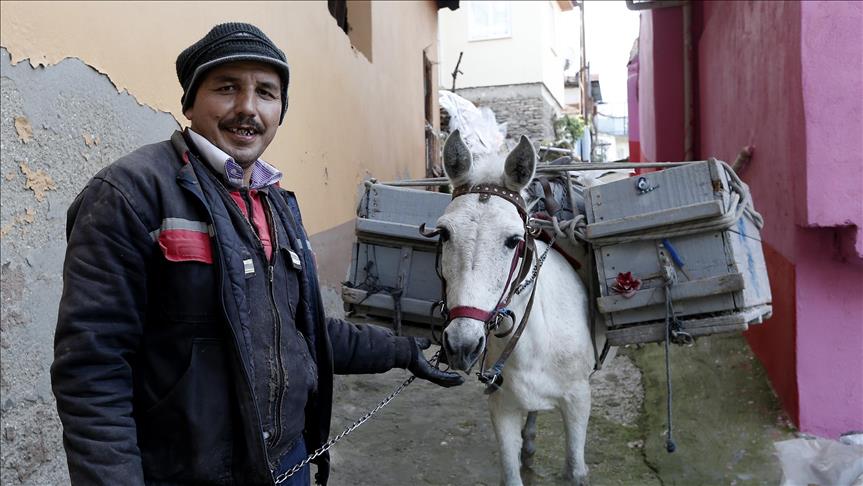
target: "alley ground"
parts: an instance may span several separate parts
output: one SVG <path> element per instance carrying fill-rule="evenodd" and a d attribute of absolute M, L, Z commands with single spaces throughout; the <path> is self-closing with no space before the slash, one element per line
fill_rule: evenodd
<path fill-rule="evenodd" d="M 665 450 L 665 374 L 663 348 L 655 344 L 621 349 L 616 358 L 591 379 L 593 400 L 586 453 L 592 485 L 725 485 L 778 484 L 782 474 L 772 444 L 794 436 L 761 367 L 740 335 L 701 337 L 693 348 L 673 347 L 672 352 L 674 396 L 674 436 L 679 450 L 669 455 Z M 499 481 L 497 449 L 481 384 L 472 376 L 464 386 L 447 390 L 422 382 L 415 382 L 376 416 L 333 449 L 331 485 L 497 485 Z M 333 435 L 374 405 L 409 375 L 400 369 L 386 374 L 337 377 Z M 525 484 L 542 485 L 564 484 L 561 473 L 564 459 L 562 421 L 555 411 L 539 414 L 537 448 L 534 469 L 524 472 Z"/>

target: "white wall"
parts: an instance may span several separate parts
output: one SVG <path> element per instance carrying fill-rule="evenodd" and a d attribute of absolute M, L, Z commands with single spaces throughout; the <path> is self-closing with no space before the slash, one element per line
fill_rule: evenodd
<path fill-rule="evenodd" d="M 574 11 L 562 12 L 559 2 L 547 0 L 500 2 L 510 5 L 510 36 L 483 40 L 471 40 L 470 23 L 472 4 L 490 2 L 462 1 L 458 10 L 441 9 L 439 13 L 440 64 L 439 68 L 441 88 L 452 89 L 452 74 L 460 52 L 464 52 L 456 84 L 457 88 L 492 86 L 542 82 L 561 106 L 565 105 L 563 79 L 564 56 L 577 52 L 577 43 L 574 48 L 571 42 L 577 42 L 577 33 L 570 32 L 568 17 L 576 15 Z M 574 58 L 571 63 L 577 64 L 578 59 Z"/>

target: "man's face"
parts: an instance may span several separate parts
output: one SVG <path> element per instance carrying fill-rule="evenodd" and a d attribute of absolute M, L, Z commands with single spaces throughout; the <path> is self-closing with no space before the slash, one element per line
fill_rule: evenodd
<path fill-rule="evenodd" d="M 191 128 L 233 158 L 237 163 L 246 168 L 255 162 L 271 142 L 277 130 L 282 109 L 280 84 L 281 80 L 275 68 L 265 63 L 246 61 L 241 61 L 218 66 L 207 72 L 199 87 L 192 107 L 183 113 L 191 122 Z"/>

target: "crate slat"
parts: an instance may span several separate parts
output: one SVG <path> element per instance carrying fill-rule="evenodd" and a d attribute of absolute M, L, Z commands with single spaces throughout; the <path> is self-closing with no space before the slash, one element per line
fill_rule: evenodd
<path fill-rule="evenodd" d="M 721 275 L 680 283 L 671 288 L 671 296 L 673 300 L 689 299 L 727 293 L 744 289 L 744 278 L 740 273 Z M 665 303 L 665 289 L 660 287 L 638 291 L 629 298 L 622 295 L 612 295 L 598 298 L 598 309 L 604 313 L 615 312 Z"/>

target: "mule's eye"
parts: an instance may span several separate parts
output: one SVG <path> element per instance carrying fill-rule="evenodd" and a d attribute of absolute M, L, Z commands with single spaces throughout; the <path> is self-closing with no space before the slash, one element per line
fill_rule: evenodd
<path fill-rule="evenodd" d="M 517 246 L 523 239 L 521 236 L 517 235 L 513 235 L 508 238 L 505 243 L 506 246 L 511 249 L 515 249 Z"/>
<path fill-rule="evenodd" d="M 444 227 L 440 227 L 438 228 L 439 232 L 439 237 L 441 242 L 445 242 L 449 240 L 450 238 L 450 233 L 448 229 Z"/>

